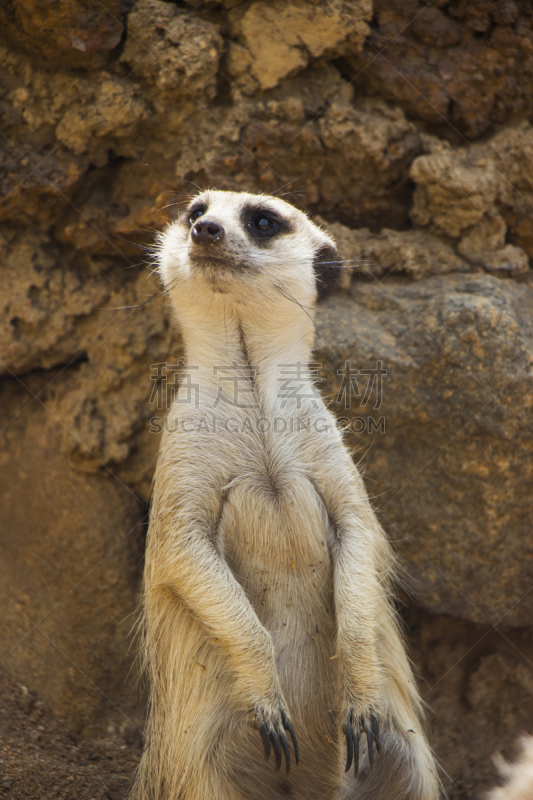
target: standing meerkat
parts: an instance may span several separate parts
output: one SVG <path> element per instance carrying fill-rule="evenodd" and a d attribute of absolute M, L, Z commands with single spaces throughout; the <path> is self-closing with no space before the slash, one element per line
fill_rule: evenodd
<path fill-rule="evenodd" d="M 157 252 L 160 274 L 180 324 L 197 402 L 175 402 L 168 414 L 157 465 L 146 556 L 144 600 L 144 661 L 151 693 L 146 746 L 132 792 L 132 800 L 270 800 L 287 797 L 303 800 L 437 800 L 440 791 L 433 759 L 421 727 L 421 704 L 390 601 L 391 551 L 368 500 L 365 488 L 330 414 L 316 393 L 308 367 L 314 338 L 313 310 L 317 300 L 332 290 L 339 274 L 334 241 L 293 206 L 273 196 L 206 190 L 160 235 Z M 297 371 L 297 392 L 286 380 Z"/>

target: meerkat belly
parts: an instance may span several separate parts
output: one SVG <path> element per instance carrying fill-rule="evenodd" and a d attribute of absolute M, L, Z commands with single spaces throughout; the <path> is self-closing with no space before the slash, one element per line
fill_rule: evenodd
<path fill-rule="evenodd" d="M 298 707 L 303 714 L 307 707 L 320 727 L 324 727 L 323 712 L 326 707 L 330 712 L 335 672 L 336 630 L 333 596 L 333 573 L 328 546 L 328 518 L 321 500 L 308 480 L 298 474 L 285 480 L 279 490 L 258 489 L 258 480 L 252 476 L 234 484 L 226 501 L 219 529 L 220 540 L 225 559 L 245 591 L 261 622 L 272 635 L 277 655 L 280 678 L 293 708 Z"/>

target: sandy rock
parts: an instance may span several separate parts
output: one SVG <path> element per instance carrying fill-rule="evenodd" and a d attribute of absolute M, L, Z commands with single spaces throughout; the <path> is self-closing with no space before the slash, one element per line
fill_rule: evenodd
<path fill-rule="evenodd" d="M 340 415 L 355 421 L 350 442 L 364 451 L 372 447 L 364 475 L 375 490 L 378 512 L 407 567 L 417 596 L 429 610 L 502 627 L 530 625 L 533 618 L 533 601 L 530 589 L 530 561 L 533 553 L 529 517 L 533 488 L 531 420 L 533 411 L 530 367 L 533 324 L 531 286 L 502 281 L 488 275 L 471 276 L 449 275 L 408 283 L 396 278 L 377 285 L 356 281 L 347 300 L 339 298 L 317 316 L 321 345 L 317 359 L 324 364 L 325 390 Z M 387 370 L 380 404 L 354 395 L 352 408 L 346 410 L 339 371 L 349 360 L 355 368 L 377 369 L 378 361 Z"/>
<path fill-rule="evenodd" d="M 486 212 L 492 209 L 499 187 L 499 175 L 479 153 L 476 149 L 465 150 L 461 148 L 421 156 L 413 162 L 410 173 L 413 180 L 417 185 L 414 193 L 411 217 L 414 222 L 423 226 L 430 226 L 452 237 L 458 237 L 464 229 L 478 223 Z"/>
<path fill-rule="evenodd" d="M 527 254 L 522 248 L 511 245 L 507 245 L 503 248 L 493 252 L 486 253 L 482 255 L 482 264 L 485 270 L 490 273 L 502 277 L 519 277 L 525 275 L 529 270 L 529 259 Z"/>
<path fill-rule="evenodd" d="M 507 758 L 516 756 L 515 742 L 530 726 L 533 698 L 527 686 L 531 686 L 533 646 L 531 628 L 504 631 L 448 617 L 431 615 L 418 610 L 408 613 L 408 639 L 415 661 L 424 676 L 421 688 L 423 698 L 430 706 L 431 741 L 442 767 L 442 780 L 449 800 L 470 800 L 486 797 L 485 793 L 498 784 L 501 753 Z M 504 800 L 518 800 L 511 797 Z"/>
<path fill-rule="evenodd" d="M 217 29 L 213 24 L 183 11 L 169 3 L 158 0 L 139 0 L 128 16 L 128 37 L 121 60 L 133 69 L 136 76 L 142 77 L 162 91 L 180 95 L 202 95 L 210 99 L 216 94 L 216 77 L 223 43 Z"/>
<path fill-rule="evenodd" d="M 366 91 L 370 89 L 407 110 L 411 118 L 418 118 L 439 126 L 445 136 L 459 140 L 457 134 L 475 137 L 486 131 L 491 122 L 507 122 L 513 114 L 528 113 L 532 101 L 533 47 L 533 22 L 529 4 L 487 2 L 483 0 L 469 2 L 428 4 L 414 0 L 378 0 L 374 5 L 373 27 L 362 53 L 351 55 L 343 64 L 343 73 Z"/>
<path fill-rule="evenodd" d="M 341 259 L 346 261 L 346 272 L 369 277 L 381 278 L 392 273 L 404 274 L 418 281 L 429 276 L 457 272 L 469 272 L 473 269 L 466 261 L 458 256 L 450 245 L 437 236 L 423 231 L 399 231 L 383 228 L 379 234 L 374 234 L 366 228 L 352 229 L 339 223 L 328 224 L 320 220 L 336 239 Z"/>
<path fill-rule="evenodd" d="M 242 0 L 185 0 L 189 5 L 194 7 L 198 7 L 204 4 L 204 2 L 211 5 L 218 5 L 223 6 L 226 8 L 231 8 L 242 3 Z M 310 1 L 313 2 L 313 0 Z"/>
<path fill-rule="evenodd" d="M 501 176 L 499 204 L 503 216 L 509 229 L 511 242 L 524 248 L 529 256 L 533 256 L 533 159 L 532 126 L 525 121 L 518 125 L 512 125 L 501 131 L 486 143 L 485 152 L 494 164 Z"/>
<path fill-rule="evenodd" d="M 18 676 L 19 681 L 38 690 L 55 713 L 73 731 L 94 735 L 108 717 L 123 721 L 124 716 L 138 713 L 138 694 L 124 684 L 133 661 L 128 654 L 128 640 L 137 601 L 143 542 L 143 509 L 130 489 L 112 476 L 86 475 L 70 470 L 58 447 L 63 426 L 49 409 L 46 385 L 52 376 L 47 374 L 29 380 L 30 389 L 40 397 L 36 400 L 15 381 L 5 382 L 2 392 L 2 441 L 0 463 L 2 493 L 2 607 L 1 618 L 3 666 Z M 60 375 L 55 389 L 62 390 Z"/>
<path fill-rule="evenodd" d="M 176 165 L 176 173 L 193 182 L 235 190 L 278 192 L 303 192 L 303 198 L 295 194 L 294 203 L 330 219 L 336 215 L 351 224 L 377 224 L 386 214 L 391 224 L 406 224 L 410 192 L 409 167 L 414 157 L 421 152 L 420 138 L 416 129 L 401 112 L 376 98 L 351 101 L 352 91 L 335 68 L 313 67 L 266 94 L 262 101 L 240 98 L 239 103 L 217 120 L 204 121 L 200 131 L 193 121 Z M 182 188 L 191 190 L 185 181 Z"/>
<path fill-rule="evenodd" d="M 31 233 L 24 236 L 11 236 L 6 231 L 1 238 L 3 261 L 0 277 L 0 293 L 2 308 L 0 330 L 1 374 L 24 373 L 34 369 L 47 369 L 79 358 L 86 342 L 90 339 L 91 323 L 87 324 L 89 315 L 94 314 L 95 307 L 101 306 L 108 300 L 110 293 L 109 283 L 99 279 L 94 275 L 83 275 L 77 270 L 64 270 L 60 264 L 58 250 L 49 242 L 49 237 Z"/>
<path fill-rule="evenodd" d="M 168 405 L 175 374 L 183 357 L 182 346 L 157 280 L 146 270 L 140 272 L 132 283 L 121 292 L 113 295 L 112 301 L 123 297 L 122 310 L 113 305 L 114 309 L 92 320 L 93 334 L 85 344 L 86 361 L 66 377 L 62 393 L 54 392 L 50 399 L 51 409 L 64 424 L 61 440 L 62 451 L 72 467 L 85 472 L 106 474 L 108 468 L 137 492 L 144 501 L 148 500 L 162 428 L 161 423 Z"/>
<path fill-rule="evenodd" d="M 522 248 L 509 244 L 505 245 L 505 239 L 507 228 L 502 217 L 498 215 L 486 216 L 468 231 L 459 244 L 458 249 L 471 263 L 480 265 L 489 273 L 503 277 L 519 277 L 526 274 L 529 269 L 529 260 L 528 255 Z"/>
<path fill-rule="evenodd" d="M 64 66 L 79 67 L 92 69 L 102 66 L 111 51 L 120 43 L 124 30 L 124 13 L 119 0 L 106 0 L 105 6 L 95 0 L 64 0 L 59 4 L 44 3 L 39 0 L 12 0 L 2 5 L 0 16 L 3 36 L 50 62 Z"/>
<path fill-rule="evenodd" d="M 88 100 L 92 97 L 92 83 L 79 77 L 69 82 L 64 72 L 49 72 L 43 68 L 37 68 L 21 53 L 0 45 L 0 87 L 3 143 L 0 152 L 0 220 L 6 219 L 23 225 L 46 223 L 68 202 L 89 165 L 86 158 L 74 155 L 56 141 L 54 129 L 71 102 L 79 102 L 80 95 L 85 95 Z"/>
<path fill-rule="evenodd" d="M 77 158 L 62 149 L 58 150 L 35 150 L 29 145 L 18 147 L 8 143 L 0 156 L 0 194 L 2 201 L 0 205 L 0 221 L 8 221 L 24 225 L 49 223 L 70 200 L 75 190 L 80 184 L 88 163 L 83 159 Z"/>
<path fill-rule="evenodd" d="M 524 275 L 528 269 L 528 256 L 533 255 L 533 183 L 531 179 L 533 160 L 533 147 L 530 142 L 531 125 L 524 122 L 501 131 L 482 145 L 453 148 L 430 136 L 423 136 L 422 141 L 426 154 L 414 160 L 410 173 L 416 184 L 410 218 L 417 224 L 427 226 L 455 238 L 462 237 L 457 249 L 472 263 L 480 265 L 494 274 L 516 276 Z"/>
<path fill-rule="evenodd" d="M 160 431 L 150 433 L 150 418 L 164 415 L 165 408 L 149 401 L 155 390 L 154 368 L 159 381 L 167 378 L 166 367 L 158 371 L 151 365 L 169 362 L 168 381 L 173 381 L 173 365 L 179 361 L 181 345 L 177 332 L 170 323 L 168 306 L 164 303 L 158 280 L 147 269 L 109 269 L 109 259 L 84 256 L 68 270 L 60 268 L 57 250 L 44 239 L 28 236 L 4 241 L 6 260 L 0 275 L 0 295 L 3 299 L 3 326 L 0 330 L 1 371 L 4 375 L 23 374 L 32 370 L 65 367 L 61 392 L 51 392 L 49 402 L 53 412 L 63 423 L 59 438 L 63 453 L 73 467 L 84 472 L 101 473 L 109 466 L 146 501 L 149 494 Z"/>
<path fill-rule="evenodd" d="M 50 73 L 29 64 L 19 55 L 0 47 L 0 90 L 4 95 L 6 108 L 4 134 L 8 138 L 0 155 L 1 172 L 0 189 L 2 199 L 0 218 L 26 224 L 31 220 L 40 224 L 56 219 L 60 210 L 76 201 L 75 192 L 83 190 L 85 176 L 89 167 L 107 164 L 111 152 L 130 157 L 137 154 L 140 145 L 135 136 L 140 123 L 146 119 L 146 106 L 134 85 L 102 71 L 93 79 L 61 72 Z"/>
<path fill-rule="evenodd" d="M 366 22 L 372 15 L 371 3 L 366 0 L 338 0 L 310 3 L 303 0 L 296 0 L 288 4 L 279 0 L 272 2 L 257 0 L 243 13 L 236 9 L 230 16 L 232 35 L 240 38 L 243 47 L 248 51 L 250 68 L 259 88 L 263 90 L 273 88 L 285 77 L 294 74 L 307 66 L 310 60 L 321 56 L 334 57 L 341 55 L 348 49 L 356 51 L 361 48 L 368 30 Z M 233 60 L 237 56 L 234 49 Z"/>
<path fill-rule="evenodd" d="M 330 215 L 333 206 L 347 220 L 357 220 L 363 223 L 380 219 L 387 213 L 396 225 L 403 221 L 410 191 L 408 179 L 409 165 L 422 148 L 417 130 L 398 109 L 392 108 L 381 100 L 369 99 L 356 102 L 355 107 L 343 102 L 333 102 L 318 123 L 320 137 L 325 149 L 325 160 L 321 184 L 322 202 L 318 209 Z"/>
<path fill-rule="evenodd" d="M 148 165 L 135 159 L 120 160 L 113 168 L 93 169 L 84 179 L 83 184 L 76 196 L 76 203 L 68 206 L 57 219 L 53 229 L 56 239 L 77 253 L 100 254 L 115 258 L 124 256 L 131 270 L 139 269 L 150 257 L 150 248 L 153 243 L 154 231 L 160 229 L 168 222 L 175 207 L 172 189 L 177 188 L 178 181 L 169 178 L 175 166 L 166 154 L 162 155 L 147 146 L 143 155 L 149 161 Z"/>
<path fill-rule="evenodd" d="M 45 69 L 30 62 L 19 53 L 0 46 L 0 63 L 3 69 L 1 75 L 6 106 L 11 113 L 7 117 L 7 126 L 19 140 L 29 139 L 35 148 L 41 143 L 50 145 L 54 140 L 55 129 L 65 115 L 75 104 L 85 106 L 85 116 L 90 116 L 93 111 L 91 107 L 100 90 L 102 80 L 110 81 L 110 74 L 104 71 L 93 77 L 80 72 L 72 74 L 64 70 Z"/>
<path fill-rule="evenodd" d="M 530 719 L 533 712 L 533 673 L 530 666 L 525 659 L 511 657 L 502 653 L 493 653 L 482 658 L 476 668 L 470 676 L 466 690 L 466 699 L 473 709 L 482 709 L 486 715 L 491 715 L 494 721 L 503 721 L 516 718 L 518 712 L 525 716 L 529 713 Z M 501 691 L 501 685 L 505 686 L 505 692 Z"/>
<path fill-rule="evenodd" d="M 133 87 L 110 75 L 102 74 L 92 103 L 92 107 L 87 113 L 87 104 L 85 98 L 79 105 L 74 102 L 58 124 L 55 132 L 57 140 L 77 155 L 102 149 L 102 140 L 107 139 L 109 145 L 116 145 L 117 141 L 122 141 L 122 147 L 117 148 L 124 156 L 133 154 L 132 150 L 128 152 L 127 141 L 134 134 L 139 123 L 146 118 L 146 110 L 144 102 L 137 96 Z"/>
<path fill-rule="evenodd" d="M 504 246 L 507 229 L 505 222 L 500 215 L 486 215 L 463 236 L 458 246 L 458 251 L 474 263 L 482 263 L 482 261 L 477 261 L 481 253 L 494 251 Z"/>

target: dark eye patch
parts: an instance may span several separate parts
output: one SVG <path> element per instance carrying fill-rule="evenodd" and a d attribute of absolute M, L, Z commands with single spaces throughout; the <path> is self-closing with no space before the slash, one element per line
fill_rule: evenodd
<path fill-rule="evenodd" d="M 255 240 L 266 241 L 282 233 L 286 233 L 292 230 L 291 224 L 285 219 L 268 207 L 257 205 L 248 205 L 243 208 L 241 215 L 242 224 L 249 235 Z"/>
<path fill-rule="evenodd" d="M 329 245 L 325 245 L 316 252 L 313 263 L 313 268 L 316 276 L 317 296 L 319 302 L 329 296 L 335 289 L 341 277 L 341 264 L 337 250 L 333 247 Z"/>

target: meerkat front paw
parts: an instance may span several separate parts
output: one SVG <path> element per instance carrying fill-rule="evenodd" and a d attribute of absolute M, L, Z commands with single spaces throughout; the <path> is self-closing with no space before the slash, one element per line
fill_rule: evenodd
<path fill-rule="evenodd" d="M 350 710 L 346 715 L 342 730 L 346 737 L 347 755 L 345 771 L 348 772 L 353 762 L 354 768 L 354 776 L 357 780 L 359 773 L 359 751 L 360 737 L 365 735 L 367 743 L 369 764 L 372 771 L 374 771 L 375 760 L 374 755 L 374 743 L 378 753 L 381 756 L 382 750 L 379 733 L 379 726 L 376 714 L 371 709 L 365 714 L 360 714 L 354 710 Z"/>
<path fill-rule="evenodd" d="M 285 774 L 290 773 L 290 755 L 288 743 L 284 731 L 288 732 L 291 738 L 294 750 L 295 762 L 299 764 L 299 753 L 297 740 L 287 712 L 283 704 L 277 704 L 277 707 L 267 706 L 257 706 L 253 716 L 253 727 L 259 730 L 264 748 L 264 762 L 269 761 L 271 747 L 274 751 L 275 759 L 275 773 L 279 772 L 284 754 L 286 766 Z"/>

